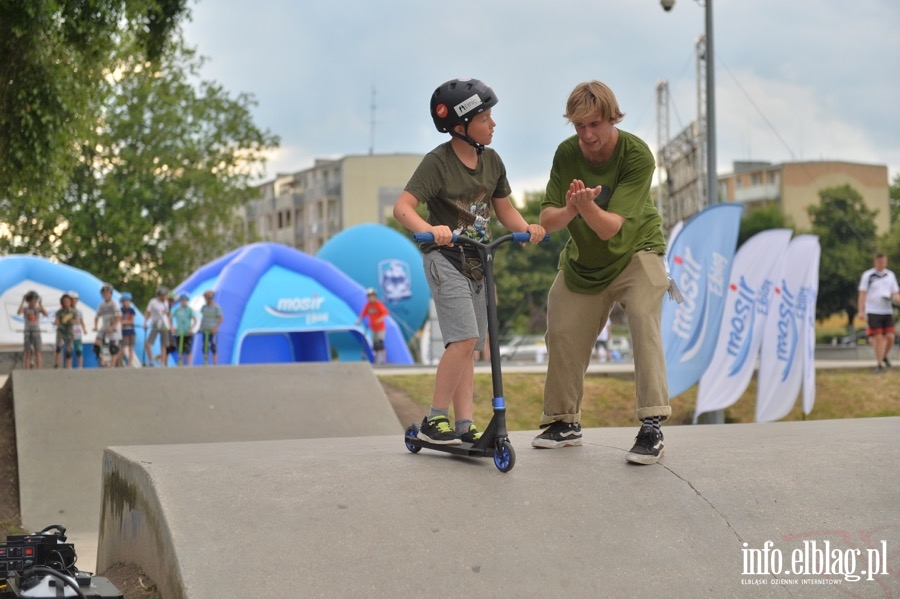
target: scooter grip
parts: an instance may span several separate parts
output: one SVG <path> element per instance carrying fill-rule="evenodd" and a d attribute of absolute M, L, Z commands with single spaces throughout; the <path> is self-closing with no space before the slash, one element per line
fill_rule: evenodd
<path fill-rule="evenodd" d="M 420 243 L 429 243 L 434 242 L 434 237 L 433 233 L 429 232 L 423 232 L 421 233 L 413 233 L 413 241 Z M 457 239 L 457 234 L 453 233 L 451 239 L 454 243 Z"/>
<path fill-rule="evenodd" d="M 527 232 L 516 232 L 512 233 L 512 241 L 517 242 L 529 242 L 531 237 L 531 233 Z M 550 240 L 550 235 L 546 234 L 541 242 L 546 242 Z"/>

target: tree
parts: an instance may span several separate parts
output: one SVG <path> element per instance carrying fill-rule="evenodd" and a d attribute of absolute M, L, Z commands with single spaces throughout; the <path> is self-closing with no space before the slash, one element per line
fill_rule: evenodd
<path fill-rule="evenodd" d="M 812 233 L 818 235 L 822 249 L 820 262 L 819 287 L 816 310 L 816 319 L 823 319 L 833 314 L 855 309 L 858 281 L 863 271 L 869 268 L 875 250 L 876 228 L 875 220 L 876 212 L 868 209 L 861 195 L 849 184 L 820 190 L 820 205 L 807 208 L 812 221 Z"/>
<path fill-rule="evenodd" d="M 894 176 L 894 178 L 889 188 L 890 223 L 892 227 L 900 223 L 900 172 Z"/>
<path fill-rule="evenodd" d="M 232 99 L 218 84 L 200 80 L 202 61 L 178 36 L 165 48 L 156 63 L 148 62 L 134 45 L 124 44 L 109 99 L 100 108 L 91 134 L 80 143 L 81 154 L 64 193 L 49 202 L 46 210 L 36 209 L 17 221 L 13 232 L 28 250 L 77 266 L 139 297 L 149 298 L 159 282 L 172 286 L 202 264 L 243 243 L 242 225 L 235 222 L 235 210 L 257 194 L 250 182 L 258 176 L 264 153 L 278 144 L 277 138 L 254 127 L 250 114 L 253 98 L 244 94 Z"/>
<path fill-rule="evenodd" d="M 569 238 L 569 233 L 565 229 L 551 235 L 550 241 L 533 246 L 529 244 L 524 247 L 514 243 L 504 245 L 495 253 L 494 270 L 498 299 L 498 328 L 502 336 L 513 334 L 542 333 L 546 330 L 546 305 L 547 295 L 557 273 L 558 257 Z M 525 206 L 519 210 L 528 223 L 539 223 L 540 205 L 543 194 L 534 194 L 527 199 Z M 491 227 L 493 240 L 510 232 L 492 218 Z M 410 232 L 391 217 L 386 224 L 407 237 Z M 428 216 L 424 202 L 417 205 L 417 211 L 424 219 Z"/>
<path fill-rule="evenodd" d="M 94 0 L 90 2 L 54 0 L 0 0 L 0 216 L 43 207 L 64 187 L 77 158 L 77 148 L 95 122 L 97 101 L 102 100 L 106 74 L 110 73 L 114 50 L 120 45 L 122 32 L 131 31 L 146 59 L 153 61 L 163 53 L 167 41 L 186 11 L 186 0 Z"/>
<path fill-rule="evenodd" d="M 765 230 L 785 228 L 793 228 L 778 206 L 773 204 L 773 205 L 766 206 L 745 211 L 740 224 L 737 247 L 739 247 L 752 236 L 760 232 Z"/>
<path fill-rule="evenodd" d="M 533 246 L 529 244 L 523 247 L 518 244 L 509 244 L 499 249 L 495 255 L 494 269 L 498 298 L 498 323 L 501 336 L 516 333 L 543 334 L 546 329 L 546 305 L 548 292 L 556 276 L 559 256 L 569 238 L 568 231 L 564 229 L 551 235 L 549 241 Z M 529 195 L 520 211 L 527 223 L 538 223 L 543 193 Z M 492 232 L 494 239 L 509 232 L 496 222 Z"/>

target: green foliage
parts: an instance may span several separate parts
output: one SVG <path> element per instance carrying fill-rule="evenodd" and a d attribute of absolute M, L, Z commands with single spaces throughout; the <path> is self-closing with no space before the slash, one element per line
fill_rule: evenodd
<path fill-rule="evenodd" d="M 495 253 L 494 270 L 498 301 L 498 325 L 502 337 L 517 334 L 542 334 L 546 328 L 546 297 L 557 271 L 558 257 L 569 238 L 568 232 L 564 230 L 551 236 L 550 241 L 536 245 L 506 244 Z M 544 194 L 535 194 L 530 196 L 520 212 L 528 223 L 539 223 L 540 203 Z M 509 232 L 494 219 L 492 223 L 492 235 L 495 239 Z M 386 224 L 406 236 L 410 233 L 392 217 Z M 420 203 L 417 207 L 419 214 L 425 219 L 427 212 L 425 205 Z"/>
<path fill-rule="evenodd" d="M 77 148 L 93 128 L 98 103 L 103 99 L 107 76 L 123 32 L 133 31 L 144 56 L 153 59 L 162 54 L 167 40 L 186 10 L 186 0 L 93 0 L 89 2 L 73 2 L 58 0 L 4 0 L 0 5 L 0 169 L 0 215 L 21 215 L 21 219 L 28 220 L 32 212 L 47 208 L 52 198 L 65 188 L 68 177 L 78 158 Z"/>
<path fill-rule="evenodd" d="M 245 242 L 242 223 L 236 221 L 235 210 L 257 194 L 250 184 L 258 175 L 264 152 L 278 144 L 277 138 L 254 127 L 250 113 L 254 100 L 245 94 L 232 99 L 218 84 L 200 80 L 201 59 L 178 38 L 166 45 L 156 64 L 146 61 L 135 45 L 123 43 L 115 78 L 89 135 L 80 142 L 80 156 L 63 193 L 15 221 L 12 228 L 18 245 L 8 249 L 49 256 L 92 273 L 122 290 L 129 289 L 138 301 L 150 298 L 157 284 L 175 285 L 200 265 Z"/>
<path fill-rule="evenodd" d="M 752 209 L 744 212 L 740 225 L 737 246 L 739 247 L 750 238 L 754 235 L 765 230 L 789 228 L 793 229 L 794 227 L 785 216 L 778 205 L 774 204 L 768 206 Z"/>
<path fill-rule="evenodd" d="M 535 245 L 508 244 L 500 248 L 495 255 L 494 268 L 498 299 L 498 317 L 501 336 L 516 334 L 543 334 L 546 329 L 546 307 L 547 295 L 557 273 L 558 257 L 570 236 L 565 229 L 551 235 L 550 241 Z M 520 212 L 527 223 L 538 223 L 540 218 L 540 205 L 544 194 L 535 194 L 529 196 Z M 509 232 L 496 222 L 493 231 L 494 239 Z"/>
<path fill-rule="evenodd" d="M 891 212 L 891 227 L 895 227 L 900 221 L 900 173 L 895 175 L 890 187 L 888 190 L 889 195 L 888 202 L 890 204 Z"/>
<path fill-rule="evenodd" d="M 820 190 L 820 205 L 809 207 L 808 211 L 812 221 L 812 233 L 820 237 L 821 253 L 816 317 L 821 320 L 833 314 L 845 312 L 856 304 L 858 280 L 863 271 L 869 268 L 875 249 L 876 227 L 875 220 L 876 212 L 868 209 L 861 195 L 849 184 Z"/>

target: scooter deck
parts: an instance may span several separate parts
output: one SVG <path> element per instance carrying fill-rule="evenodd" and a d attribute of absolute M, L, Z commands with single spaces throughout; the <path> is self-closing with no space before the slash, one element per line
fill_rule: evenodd
<path fill-rule="evenodd" d="M 491 443 L 487 445 L 482 444 L 480 439 L 475 443 L 470 443 L 464 442 L 452 445 L 434 443 L 420 439 L 416 436 L 411 436 L 407 434 L 405 437 L 405 441 L 408 446 L 419 448 L 425 448 L 463 456 L 474 457 L 493 457 L 495 450 L 495 444 Z"/>

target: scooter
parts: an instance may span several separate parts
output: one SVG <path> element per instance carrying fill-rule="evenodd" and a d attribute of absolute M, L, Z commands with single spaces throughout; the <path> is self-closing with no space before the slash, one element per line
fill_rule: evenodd
<path fill-rule="evenodd" d="M 492 401 L 493 414 L 491 419 L 480 438 L 473 443 L 463 442 L 457 445 L 447 445 L 431 443 L 417 437 L 420 427 L 417 423 L 411 424 L 405 431 L 405 445 L 410 452 L 417 453 L 424 448 L 470 457 L 493 457 L 495 466 L 503 473 L 509 472 L 515 465 L 515 451 L 509 440 L 506 424 L 506 406 L 503 394 L 499 347 L 497 313 L 493 267 L 493 255 L 498 246 L 509 241 L 518 242 L 529 242 L 530 234 L 526 232 L 518 232 L 505 235 L 488 244 L 483 244 L 470 238 L 454 235 L 452 239 L 453 243 L 470 246 L 477 250 L 482 261 L 484 287 L 482 292 L 486 293 L 491 372 L 494 397 Z M 420 243 L 433 241 L 433 235 L 429 233 L 417 233 L 413 235 L 414 241 Z"/>

